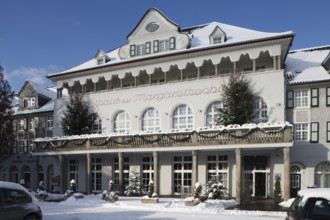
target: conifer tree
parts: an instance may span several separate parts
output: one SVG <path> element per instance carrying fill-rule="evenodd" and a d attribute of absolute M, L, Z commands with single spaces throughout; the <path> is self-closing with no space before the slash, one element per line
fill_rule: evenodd
<path fill-rule="evenodd" d="M 244 76 L 240 74 L 231 74 L 231 75 L 227 84 L 226 83 L 222 85 L 222 92 L 223 90 L 222 98 L 223 108 L 219 110 L 219 119 L 218 123 L 226 126 L 230 124 L 237 124 L 241 125 L 247 123 L 251 121 L 253 111 L 252 107 L 253 97 L 254 97 L 248 80 L 244 78 Z"/>
<path fill-rule="evenodd" d="M 12 143 L 13 137 L 12 115 L 13 113 L 12 105 L 12 101 L 14 97 L 14 93 L 15 92 L 11 91 L 11 87 L 8 81 L 4 79 L 4 72 L 2 66 L 0 66 L 0 156 L 10 153 L 9 148 L 10 150 L 10 143 Z"/>
<path fill-rule="evenodd" d="M 70 100 L 66 103 L 66 110 L 62 118 L 61 125 L 65 136 L 66 135 L 75 135 L 88 134 L 90 133 L 95 119 L 94 114 L 89 112 L 89 107 L 85 101 L 83 100 L 83 96 L 75 93 L 70 96 Z"/>

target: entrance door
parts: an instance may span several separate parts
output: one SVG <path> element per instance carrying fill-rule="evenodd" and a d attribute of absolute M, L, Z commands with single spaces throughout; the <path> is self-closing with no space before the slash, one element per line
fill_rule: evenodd
<path fill-rule="evenodd" d="M 266 196 L 266 173 L 264 172 L 256 172 L 255 175 L 255 180 L 254 178 L 255 185 L 254 183 L 255 189 L 255 196 L 264 197 Z"/>
<path fill-rule="evenodd" d="M 291 174 L 291 186 L 290 195 L 291 193 L 290 197 L 296 197 L 298 193 L 298 192 L 301 188 L 301 174 Z"/>

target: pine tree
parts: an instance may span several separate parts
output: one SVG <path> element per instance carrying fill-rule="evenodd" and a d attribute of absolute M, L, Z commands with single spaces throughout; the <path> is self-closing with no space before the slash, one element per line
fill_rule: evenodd
<path fill-rule="evenodd" d="M 281 200 L 282 195 L 281 184 L 281 179 L 280 175 L 276 175 L 275 178 L 274 194 L 274 198 L 276 201 Z"/>
<path fill-rule="evenodd" d="M 12 143 L 13 139 L 13 135 L 12 116 L 13 112 L 12 105 L 12 101 L 14 97 L 14 93 L 15 92 L 11 91 L 11 87 L 8 82 L 8 81 L 4 79 L 4 72 L 2 66 L 0 66 L 0 156 L 10 153 L 10 143 Z"/>
<path fill-rule="evenodd" d="M 130 196 L 137 196 L 141 194 L 141 179 L 140 174 L 135 171 L 133 171 L 129 178 L 129 185 L 126 186 L 126 188 L 125 195 Z"/>
<path fill-rule="evenodd" d="M 87 134 L 91 132 L 92 126 L 94 122 L 95 118 L 93 113 L 89 113 L 89 108 L 85 101 L 83 100 L 83 96 L 78 94 L 73 94 L 70 96 L 70 100 L 66 103 L 66 112 L 64 112 L 64 114 L 62 118 L 61 125 L 65 136 L 66 135 L 76 135 Z"/>
<path fill-rule="evenodd" d="M 222 88 L 223 92 L 222 98 L 223 108 L 219 110 L 219 119 L 218 123 L 226 126 L 230 124 L 237 124 L 241 125 L 250 122 L 252 118 L 253 108 L 252 110 L 253 97 L 254 97 L 248 80 L 244 78 L 244 76 L 240 74 L 231 74 L 228 84 L 223 84 Z"/>

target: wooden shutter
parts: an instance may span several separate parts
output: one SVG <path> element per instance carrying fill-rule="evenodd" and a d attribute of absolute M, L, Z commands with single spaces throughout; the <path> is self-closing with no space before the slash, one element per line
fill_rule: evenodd
<path fill-rule="evenodd" d="M 286 96 L 286 107 L 289 108 L 293 108 L 294 106 L 294 94 L 293 90 L 288 90 Z"/>
<path fill-rule="evenodd" d="M 310 140 L 311 143 L 318 143 L 319 139 L 319 123 L 317 122 L 312 122 L 311 125 Z"/>
<path fill-rule="evenodd" d="M 314 88 L 312 89 L 311 90 L 311 107 L 318 107 L 319 105 L 319 90 L 318 88 Z"/>

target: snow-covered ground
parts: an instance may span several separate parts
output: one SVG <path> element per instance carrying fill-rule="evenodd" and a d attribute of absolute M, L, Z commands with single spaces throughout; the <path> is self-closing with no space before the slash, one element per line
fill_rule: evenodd
<path fill-rule="evenodd" d="M 35 201 L 41 208 L 44 216 L 44 220 L 101 220 L 134 220 L 150 219 L 173 220 L 177 219 L 182 220 L 190 220 L 194 219 L 209 220 L 218 219 L 227 220 L 255 220 L 262 219 L 270 220 L 285 219 L 285 212 L 248 211 L 240 210 L 225 210 L 225 208 L 233 206 L 236 204 L 236 200 L 220 200 L 214 201 L 208 200 L 205 202 L 193 207 L 184 206 L 184 199 L 170 198 L 160 198 L 158 204 L 141 204 L 141 197 L 119 197 L 119 200 L 115 203 L 108 202 L 101 199 L 102 195 L 98 194 L 99 195 L 88 195 L 81 199 L 76 199 L 72 197 L 63 202 L 53 202 Z"/>

